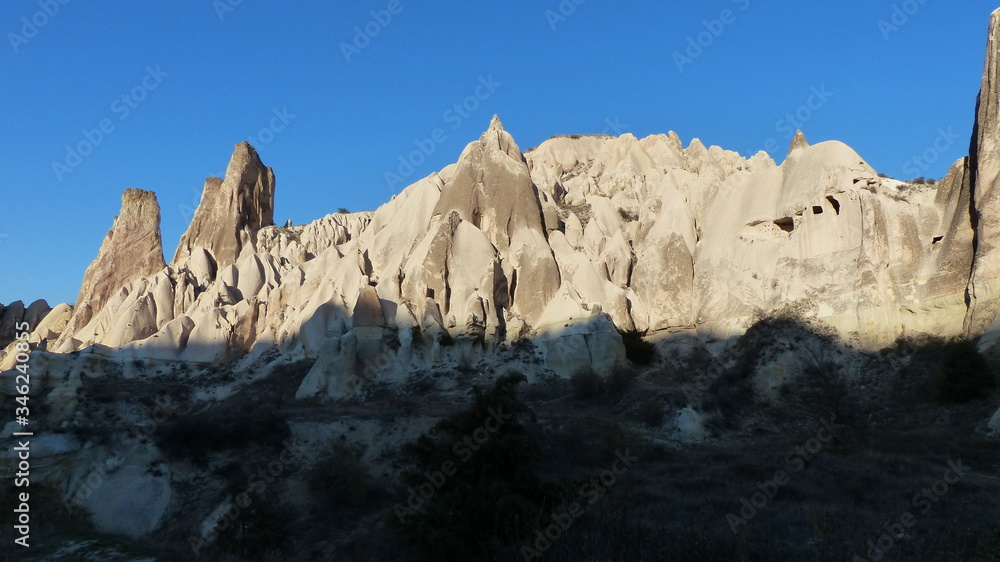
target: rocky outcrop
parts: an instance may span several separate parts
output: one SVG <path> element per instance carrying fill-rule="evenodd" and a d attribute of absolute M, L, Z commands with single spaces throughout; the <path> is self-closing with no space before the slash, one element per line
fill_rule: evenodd
<path fill-rule="evenodd" d="M 400 380 L 413 370 L 477 364 L 510 343 L 527 338 L 536 343 L 543 369 L 567 375 L 584 367 L 608 374 L 625 359 L 619 330 L 638 330 L 657 340 L 724 342 L 739 335 L 756 319 L 779 311 L 830 327 L 843 341 L 874 350 L 906 335 L 981 336 L 986 348 L 1000 342 L 990 286 L 1000 273 L 1000 257 L 992 256 L 1000 238 L 1000 186 L 1000 118 L 997 114 L 1000 14 L 994 14 L 972 155 L 956 162 L 942 182 L 918 185 L 882 177 L 851 148 L 835 140 L 810 144 L 799 131 L 780 166 L 764 152 L 748 157 L 694 140 L 685 147 L 678 135 L 555 137 L 524 153 L 496 117 L 481 137 L 468 145 L 455 163 L 414 183 L 373 212 L 332 214 L 306 225 L 273 227 L 274 176 L 248 144 L 238 144 L 224 179 L 208 179 L 202 201 L 171 265 L 140 262 L 117 238 L 144 229 L 157 244 L 142 255 L 159 256 L 158 230 L 148 216 L 125 208 L 85 280 L 81 301 L 54 351 L 65 352 L 100 346 L 129 359 L 202 364 L 259 359 L 275 348 L 286 359 L 316 359 L 298 395 L 341 397 L 374 380 Z"/>
<path fill-rule="evenodd" d="M 65 332 L 67 337 L 82 330 L 101 312 L 112 298 L 128 282 L 153 276 L 165 267 L 160 230 L 160 209 L 154 192 L 128 188 L 123 194 L 121 211 L 106 236 L 96 258 L 86 270 L 73 315 Z"/>
<path fill-rule="evenodd" d="M 452 212 L 485 235 L 487 241 L 504 256 L 504 274 L 509 280 L 509 297 L 512 310 L 530 321 L 535 320 L 559 287 L 560 273 L 546 239 L 546 230 L 538 195 L 523 155 L 511 135 L 505 131 L 498 117 L 494 116 L 489 128 L 478 141 L 470 144 L 462 154 L 452 177 L 445 183 L 432 215 L 445 222 L 452 220 Z"/>
<path fill-rule="evenodd" d="M 970 150 L 970 167 L 972 190 L 972 218 L 975 229 L 976 256 L 968 289 L 969 310 L 965 325 L 967 334 L 981 334 L 994 320 L 1000 307 L 1000 286 L 997 281 L 1000 277 L 1000 9 L 991 14 L 984 72 L 976 109 L 976 118 Z"/>
<path fill-rule="evenodd" d="M 172 264 L 177 264 L 191 256 L 195 249 L 201 247 L 207 251 L 220 269 L 235 262 L 245 247 L 253 248 L 257 233 L 261 228 L 273 225 L 273 216 L 275 181 L 273 171 L 263 165 L 255 149 L 245 141 L 236 146 L 226 172 L 225 180 L 213 177 L 206 180 L 201 200 L 188 229 L 182 237 Z"/>

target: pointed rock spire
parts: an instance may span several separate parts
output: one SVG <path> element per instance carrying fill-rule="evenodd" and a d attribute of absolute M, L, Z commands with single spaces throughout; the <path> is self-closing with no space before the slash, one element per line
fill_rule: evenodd
<path fill-rule="evenodd" d="M 996 316 L 1000 303 L 1000 207 L 1000 8 L 991 15 L 982 83 L 977 104 L 977 112 L 970 152 L 972 173 L 973 222 L 976 232 L 976 253 L 967 293 L 968 309 L 965 324 L 966 334 L 977 335 L 983 333 Z"/>
<path fill-rule="evenodd" d="M 509 286 L 519 287 L 514 304 L 531 321 L 537 317 L 559 286 L 559 271 L 547 242 L 539 195 L 530 175 L 527 163 L 512 136 L 504 130 L 498 117 L 494 117 L 489 128 L 481 137 L 466 148 L 451 179 L 443 187 L 432 216 L 446 219 L 456 215 L 482 231 L 493 246 L 508 258 L 510 266 L 519 271 L 510 274 Z"/>
<path fill-rule="evenodd" d="M 224 179 L 207 178 L 201 200 L 188 229 L 182 237 L 173 261 L 176 263 L 189 256 L 194 248 L 203 247 L 215 258 L 219 269 L 235 262 L 245 246 L 253 244 L 258 230 L 264 227 L 273 225 L 275 182 L 273 171 L 262 163 L 256 151 L 246 141 L 236 145 Z"/>
<path fill-rule="evenodd" d="M 97 257 L 86 270 L 72 319 L 64 334 L 71 334 L 87 325 L 91 319 L 101 311 L 110 298 L 129 282 L 135 279 L 153 276 L 165 267 L 160 230 L 160 209 L 154 192 L 128 188 L 123 194 L 121 210 L 104 240 Z"/>
<path fill-rule="evenodd" d="M 792 155 L 790 154 L 797 149 L 806 148 L 810 146 L 804 134 L 801 129 L 796 131 L 795 135 L 790 144 L 788 150 L 788 155 Z"/>
<path fill-rule="evenodd" d="M 498 117 L 494 116 L 488 129 L 477 142 L 471 143 L 463 153 L 454 176 L 444 187 L 433 214 L 446 217 L 456 210 L 460 218 L 470 222 L 485 232 L 495 246 L 501 249 L 508 248 L 513 230 L 524 227 L 543 234 L 542 215 L 537 193 L 521 151 L 511 135 L 505 131 Z"/>
<path fill-rule="evenodd" d="M 517 144 L 509 133 L 506 132 L 498 115 L 494 115 L 488 128 L 481 138 L 481 142 L 490 146 L 494 146 L 500 151 L 516 161 L 523 162 L 524 158 Z"/>

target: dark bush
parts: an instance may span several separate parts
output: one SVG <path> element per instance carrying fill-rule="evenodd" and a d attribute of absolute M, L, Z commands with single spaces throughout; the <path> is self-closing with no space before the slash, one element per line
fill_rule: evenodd
<path fill-rule="evenodd" d="M 404 484 L 411 490 L 432 487 L 432 495 L 414 508 L 411 500 L 403 499 L 393 507 L 390 519 L 402 537 L 419 551 L 421 560 L 438 562 L 480 560 L 491 560 L 505 546 L 527 538 L 534 532 L 539 518 L 555 500 L 550 488 L 536 475 L 535 466 L 542 454 L 538 443 L 522 423 L 523 418 L 534 420 L 534 413 L 516 397 L 516 386 L 526 380 L 523 375 L 507 375 L 499 379 L 487 393 L 475 388 L 473 404 L 469 409 L 442 421 L 415 442 L 402 448 L 404 455 L 413 462 L 413 468 L 403 473 Z M 497 419 L 496 413 L 503 413 L 503 423 L 489 422 Z M 485 441 L 477 438 L 492 427 Z"/>
<path fill-rule="evenodd" d="M 274 411 L 224 409 L 219 411 L 209 411 L 181 417 L 162 424 L 154 434 L 157 445 L 170 459 L 186 459 L 201 463 L 205 461 L 209 453 L 217 451 L 240 450 L 256 445 L 277 450 L 291 434 L 285 419 Z"/>
<path fill-rule="evenodd" d="M 617 395 L 623 393 L 631 387 L 637 377 L 636 370 L 626 367 L 620 367 L 615 369 L 609 378 L 605 382 L 605 393 L 609 395 Z"/>
<path fill-rule="evenodd" d="M 634 329 L 626 331 L 619 330 L 624 344 L 627 358 L 634 363 L 640 365 L 649 365 L 656 359 L 656 350 L 654 345 L 644 339 L 645 333 Z"/>
<path fill-rule="evenodd" d="M 369 472 L 368 466 L 361 460 L 364 451 L 359 448 L 353 448 L 341 442 L 336 442 L 309 471 L 308 476 L 309 489 L 318 506 L 324 510 L 352 510 L 362 508 L 378 495 L 378 487 Z"/>
<path fill-rule="evenodd" d="M 214 558 L 218 559 L 219 552 L 235 555 L 245 560 L 261 560 L 290 559 L 280 555 L 289 549 L 292 533 L 291 523 L 295 518 L 295 514 L 291 509 L 280 503 L 280 499 L 275 493 L 256 494 L 250 493 L 250 505 L 241 509 L 236 519 L 226 526 L 220 525 L 218 529 L 218 538 L 211 548 Z"/>
<path fill-rule="evenodd" d="M 573 374 L 570 381 L 574 398 L 578 400 L 588 401 L 600 398 L 620 395 L 630 388 L 637 376 L 636 372 L 629 368 L 617 368 L 609 377 L 604 378 L 599 375 L 591 368 L 585 368 Z"/>
<path fill-rule="evenodd" d="M 964 340 L 948 344 L 944 349 L 939 373 L 935 380 L 936 394 L 941 401 L 948 403 L 963 403 L 987 397 L 995 390 L 997 381 L 989 363 L 983 355 L 979 353 L 973 341 Z"/>
<path fill-rule="evenodd" d="M 665 416 L 664 406 L 661 400 L 652 399 L 643 403 L 639 410 L 638 415 L 639 420 L 644 424 L 652 428 L 656 428 L 662 426 Z"/>
<path fill-rule="evenodd" d="M 571 384 L 574 398 L 581 400 L 591 400 L 603 395 L 606 391 L 605 382 L 593 369 L 587 368 L 576 372 L 571 378 Z"/>

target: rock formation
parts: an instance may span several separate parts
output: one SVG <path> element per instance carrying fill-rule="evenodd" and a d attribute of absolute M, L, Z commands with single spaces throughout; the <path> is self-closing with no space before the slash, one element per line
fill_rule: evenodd
<path fill-rule="evenodd" d="M 976 256 L 968 289 L 969 312 L 966 321 L 966 332 L 970 334 L 982 333 L 996 317 L 1000 301 L 1000 287 L 997 280 L 1000 275 L 1000 190 L 1000 9 L 991 14 L 983 80 L 976 107 L 976 118 L 970 150 L 970 167 L 973 203 L 972 208 L 972 218 L 975 229 Z"/>
<path fill-rule="evenodd" d="M 273 225 L 273 214 L 275 181 L 273 171 L 263 165 L 255 149 L 245 142 L 236 145 L 224 179 L 213 177 L 206 180 L 202 197 L 191 224 L 183 236 L 172 263 L 177 263 L 191 256 L 195 249 L 201 247 L 208 251 L 219 268 L 232 264 L 240 255 L 244 247 L 253 245 L 257 232 L 263 227 Z"/>
<path fill-rule="evenodd" d="M 128 188 L 123 194 L 121 211 L 105 238 L 95 260 L 86 270 L 73 314 L 66 331 L 67 335 L 81 331 L 101 312 L 116 293 L 128 282 L 152 276 L 165 267 L 160 230 L 160 211 L 154 192 Z"/>
<path fill-rule="evenodd" d="M 398 380 L 414 370 L 441 365 L 474 365 L 493 356 L 498 347 L 528 337 L 542 353 L 542 368 L 566 375 L 586 367 L 607 374 L 625 359 L 618 330 L 642 330 L 655 340 L 728 340 L 741 334 L 757 317 L 781 311 L 826 324 L 843 340 L 873 350 L 906 335 L 982 336 L 986 349 L 1000 342 L 1000 327 L 994 328 L 1000 241 L 1000 114 L 1000 10 L 992 16 L 986 66 L 970 157 L 957 161 L 942 182 L 918 185 L 882 177 L 851 148 L 834 140 L 810 145 L 799 131 L 780 166 L 764 152 L 748 157 L 694 140 L 685 147 L 678 135 L 557 136 L 524 153 L 496 117 L 482 136 L 464 149 L 457 163 L 418 181 L 373 212 L 332 214 L 304 226 L 273 227 L 274 175 L 247 143 L 237 145 L 224 179 L 207 179 L 202 200 L 170 266 L 163 263 L 155 198 L 148 192 L 127 190 L 121 213 L 85 278 L 75 311 L 63 306 L 32 337 L 40 343 L 59 338 L 49 349 L 63 353 L 87 349 L 132 360 L 213 364 L 244 358 L 254 362 L 276 348 L 280 357 L 316 359 L 298 395 L 342 396 L 375 379 Z M 0 331 L 25 312 L 15 303 L 0 316 Z"/>

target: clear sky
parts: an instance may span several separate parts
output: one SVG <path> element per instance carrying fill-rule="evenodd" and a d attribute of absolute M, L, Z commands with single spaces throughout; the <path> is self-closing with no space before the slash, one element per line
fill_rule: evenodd
<path fill-rule="evenodd" d="M 998 3 L 981 0 L 852 0 L 799 3 L 746 0 L 655 1 L 545 0 L 459 3 L 370 0 L 347 2 L 236 0 L 129 1 L 5 0 L 0 6 L 0 282 L 0 302 L 46 298 L 50 303 L 74 301 L 83 275 L 119 209 L 122 190 L 133 187 L 156 191 L 161 206 L 164 247 L 169 262 L 208 176 L 222 174 L 235 143 L 248 139 L 277 176 L 276 222 L 305 223 L 343 207 L 355 211 L 375 208 L 404 186 L 455 161 L 466 144 L 479 136 L 496 112 L 524 150 L 555 134 L 631 133 L 639 137 L 675 130 L 687 144 L 694 137 L 747 155 L 767 146 L 780 162 L 799 118 L 810 142 L 837 139 L 848 143 L 879 171 L 902 178 L 943 176 L 952 162 L 966 154 L 982 70 L 988 17 Z M 400 156 L 418 164 L 400 169 Z M 934 163 L 913 160 L 926 152 Z"/>

